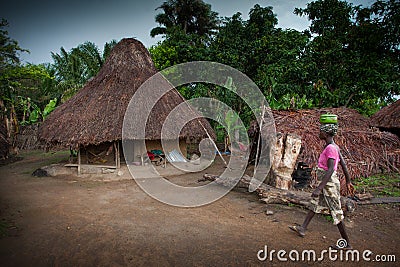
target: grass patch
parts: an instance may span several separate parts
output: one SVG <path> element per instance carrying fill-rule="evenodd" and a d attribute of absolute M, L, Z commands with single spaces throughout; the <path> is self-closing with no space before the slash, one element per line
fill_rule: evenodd
<path fill-rule="evenodd" d="M 31 150 L 29 151 L 22 151 L 19 155 L 24 158 L 27 162 L 32 168 L 28 170 L 26 169 L 20 173 L 23 174 L 31 174 L 37 169 L 46 166 L 54 164 L 56 164 L 64 162 L 68 162 L 70 154 L 70 150 L 54 151 L 46 152 L 43 150 Z"/>
<path fill-rule="evenodd" d="M 331 215 L 323 214 L 323 217 L 329 222 L 334 223 L 333 217 Z"/>
<path fill-rule="evenodd" d="M 367 177 L 361 177 L 354 181 L 354 186 L 357 192 L 362 193 L 367 192 L 371 193 L 375 196 L 383 196 L 400 197 L 400 173 L 388 173 L 386 174 L 380 174 Z"/>
<path fill-rule="evenodd" d="M 25 158 L 35 158 L 35 157 L 44 159 L 59 158 L 68 158 L 70 154 L 70 150 L 54 151 L 46 152 L 42 150 L 30 150 L 28 151 L 24 151 L 20 152 L 20 156 L 24 157 Z"/>

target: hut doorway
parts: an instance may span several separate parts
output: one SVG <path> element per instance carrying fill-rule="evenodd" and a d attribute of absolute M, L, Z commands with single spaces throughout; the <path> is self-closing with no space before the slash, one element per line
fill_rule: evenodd
<path fill-rule="evenodd" d="M 120 145 L 118 141 L 112 142 L 105 142 L 98 145 L 81 146 L 78 148 L 77 155 L 76 159 L 70 160 L 70 163 L 65 165 L 67 167 L 77 167 L 78 171 L 78 175 L 80 175 L 83 167 L 99 168 L 112 169 L 120 169 L 121 160 L 120 149 Z"/>

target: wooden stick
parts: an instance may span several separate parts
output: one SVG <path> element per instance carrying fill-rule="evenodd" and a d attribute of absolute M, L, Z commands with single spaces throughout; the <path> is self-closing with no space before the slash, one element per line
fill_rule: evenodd
<path fill-rule="evenodd" d="M 257 170 L 258 161 L 258 157 L 260 146 L 261 137 L 262 125 L 264 120 L 265 110 L 265 105 L 263 105 L 262 110 L 263 108 L 261 119 L 259 125 L 259 133 L 257 145 L 256 155 L 255 162 L 254 161 L 255 167 L 253 172 L 253 176 L 254 176 Z"/>
<path fill-rule="evenodd" d="M 80 146 L 79 144 L 78 153 L 78 175 L 82 174 L 81 173 L 81 151 Z"/>

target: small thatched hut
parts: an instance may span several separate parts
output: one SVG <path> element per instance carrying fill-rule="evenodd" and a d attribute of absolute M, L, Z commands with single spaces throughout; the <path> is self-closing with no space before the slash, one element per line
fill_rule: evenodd
<path fill-rule="evenodd" d="M 377 127 L 382 130 L 391 132 L 397 134 L 400 138 L 400 99 L 395 102 L 394 103 L 383 108 L 379 111 L 374 114 L 370 119 L 370 125 L 376 127 Z"/>
<path fill-rule="evenodd" d="M 85 151 L 82 156 L 88 155 L 85 163 L 100 163 L 104 165 L 113 160 L 113 156 L 108 161 L 107 156 L 114 155 L 116 166 L 119 166 L 120 148 L 119 148 L 122 138 L 122 131 L 124 116 L 130 100 L 142 83 L 157 72 L 149 53 L 142 43 L 137 40 L 129 38 L 121 40 L 113 49 L 98 74 L 91 80 L 70 99 L 55 109 L 43 123 L 40 130 L 40 136 L 47 148 L 63 147 Z M 163 123 L 170 111 L 185 100 L 177 90 L 173 89 L 163 96 L 155 106 L 147 122 L 145 139 L 148 150 L 160 148 L 161 131 Z M 187 140 L 198 140 L 206 136 L 205 130 L 214 137 L 214 133 L 206 118 L 190 121 L 179 134 L 181 152 L 184 153 Z M 147 103 L 137 103 L 142 106 Z"/>

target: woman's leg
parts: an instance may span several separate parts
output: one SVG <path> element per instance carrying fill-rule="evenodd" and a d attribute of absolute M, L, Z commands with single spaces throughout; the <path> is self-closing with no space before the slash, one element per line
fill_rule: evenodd
<path fill-rule="evenodd" d="M 296 232 L 302 237 L 306 236 L 305 235 L 305 232 L 308 226 L 308 225 L 313 217 L 314 217 L 315 213 L 314 211 L 310 210 L 305 219 L 302 225 L 303 226 L 290 226 L 289 228 Z"/>
<path fill-rule="evenodd" d="M 314 217 L 315 213 L 314 211 L 310 210 L 305 219 L 301 227 L 302 227 L 304 231 L 306 230 L 309 224 L 313 217 Z"/>
<path fill-rule="evenodd" d="M 351 248 L 351 247 L 347 233 L 345 227 L 344 223 L 342 221 L 337 224 L 337 226 L 338 228 L 342 238 L 346 240 L 347 244 L 347 247 L 350 248 Z"/>

